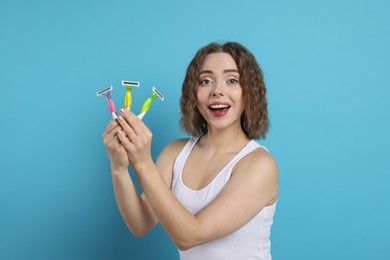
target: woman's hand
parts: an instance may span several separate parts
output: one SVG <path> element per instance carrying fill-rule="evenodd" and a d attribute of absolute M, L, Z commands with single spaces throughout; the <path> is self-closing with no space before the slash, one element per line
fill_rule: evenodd
<path fill-rule="evenodd" d="M 125 149 L 127 153 L 129 163 L 133 166 L 134 169 L 141 168 L 152 161 L 151 154 L 151 148 L 152 134 L 143 122 L 134 114 L 130 111 L 126 109 L 121 109 L 120 111 L 121 115 L 117 120 L 122 128 L 124 130 L 118 131 L 118 137 L 121 143 Z"/>
<path fill-rule="evenodd" d="M 118 137 L 118 133 L 121 129 L 121 127 L 116 120 L 111 120 L 103 134 L 103 141 L 110 159 L 111 165 L 112 170 L 127 170 L 129 163 L 127 154 Z"/>

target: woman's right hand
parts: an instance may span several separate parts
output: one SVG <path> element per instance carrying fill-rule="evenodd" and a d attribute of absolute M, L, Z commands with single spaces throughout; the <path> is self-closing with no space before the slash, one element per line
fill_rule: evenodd
<path fill-rule="evenodd" d="M 121 127 L 116 120 L 111 120 L 103 134 L 103 141 L 110 159 L 111 165 L 112 170 L 119 171 L 128 169 L 129 162 L 126 150 L 120 142 L 117 135 L 118 131 L 123 131 Z"/>

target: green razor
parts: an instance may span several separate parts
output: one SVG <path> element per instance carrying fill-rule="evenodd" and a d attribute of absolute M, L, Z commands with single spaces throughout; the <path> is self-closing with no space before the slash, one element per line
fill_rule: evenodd
<path fill-rule="evenodd" d="M 143 106 L 138 117 L 142 120 L 144 116 L 148 111 L 150 108 L 152 102 L 155 98 L 159 98 L 162 102 L 164 100 L 164 96 L 153 86 L 152 88 L 152 92 L 151 96 L 147 99 L 143 105 Z"/>

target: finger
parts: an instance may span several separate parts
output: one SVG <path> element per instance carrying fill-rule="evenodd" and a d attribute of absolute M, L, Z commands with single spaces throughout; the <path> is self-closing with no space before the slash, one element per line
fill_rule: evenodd
<path fill-rule="evenodd" d="M 121 129 L 122 128 L 118 127 L 116 132 L 110 133 L 110 135 L 108 135 L 104 141 L 104 143 L 108 152 L 117 152 L 124 148 L 117 134 L 118 131 L 121 131 Z"/>
<path fill-rule="evenodd" d="M 142 120 L 139 121 L 141 121 L 140 125 L 140 129 L 141 128 L 143 133 L 148 134 L 152 133 L 151 132 L 150 130 Z"/>
<path fill-rule="evenodd" d="M 139 135 L 142 131 L 142 127 L 143 123 L 135 114 L 130 111 L 126 109 L 121 109 L 120 112 L 123 117 L 133 130 L 136 135 Z"/>
<path fill-rule="evenodd" d="M 126 135 L 127 135 L 130 140 L 134 140 L 137 136 L 133 129 L 122 116 L 119 116 L 117 119 L 118 122 L 121 127 Z"/>
<path fill-rule="evenodd" d="M 110 132 L 104 135 L 103 140 L 105 144 L 111 143 L 112 141 L 117 139 L 117 133 L 121 128 L 121 126 L 117 124 Z"/>
<path fill-rule="evenodd" d="M 126 109 L 125 111 L 121 112 L 122 114 L 123 112 L 123 119 L 124 117 L 127 123 L 128 121 L 130 125 L 135 134 L 136 134 L 137 138 L 130 138 L 131 141 L 134 145 L 142 143 L 144 144 L 150 142 L 151 138 L 152 138 L 152 134 L 150 130 L 141 119 L 136 116 L 135 114 L 130 111 Z"/>
<path fill-rule="evenodd" d="M 109 124 L 107 126 L 105 132 L 104 131 L 102 138 L 103 136 L 103 138 L 114 130 L 117 125 L 118 127 L 118 122 L 115 120 L 111 120 Z"/>
<path fill-rule="evenodd" d="M 130 117 L 131 122 L 134 122 L 134 127 L 133 127 L 136 134 L 144 140 L 150 138 L 151 132 L 144 122 L 133 113 L 132 114 L 131 112 Z"/>
<path fill-rule="evenodd" d="M 120 129 L 119 129 L 117 133 L 117 138 L 118 136 L 119 141 L 123 146 L 126 150 L 130 150 L 134 147 L 130 140 L 129 139 L 124 132 Z"/>
<path fill-rule="evenodd" d="M 136 135 L 144 142 L 148 141 L 152 138 L 152 134 L 150 130 L 143 121 L 130 111 L 126 109 L 120 113 L 123 113 L 123 117 L 128 123 L 131 127 Z"/>

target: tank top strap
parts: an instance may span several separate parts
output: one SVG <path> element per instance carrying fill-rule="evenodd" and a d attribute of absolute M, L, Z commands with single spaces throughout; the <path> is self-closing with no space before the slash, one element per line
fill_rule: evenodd
<path fill-rule="evenodd" d="M 228 163 L 220 173 L 221 175 L 225 175 L 224 176 L 220 176 L 225 180 L 225 183 L 230 179 L 232 172 L 233 167 L 244 157 L 250 153 L 254 150 L 258 148 L 262 148 L 266 150 L 268 153 L 268 150 L 263 146 L 259 145 L 256 141 L 252 140 L 247 143 L 247 144 L 232 160 Z"/>
<path fill-rule="evenodd" d="M 247 145 L 228 163 L 224 167 L 210 184 L 210 186 L 219 179 L 224 185 L 230 179 L 233 167 L 235 166 L 238 161 L 239 161 L 245 156 L 254 150 L 258 148 L 262 148 L 268 151 L 266 148 L 260 145 L 256 141 L 252 140 L 247 143 Z M 199 138 L 197 137 L 191 137 L 187 142 L 179 154 L 174 163 L 173 176 L 172 183 L 181 182 L 183 169 L 188 157 Z"/>
<path fill-rule="evenodd" d="M 175 182 L 181 178 L 183 168 L 186 161 L 193 148 L 197 142 L 199 138 L 197 137 L 191 137 L 187 142 L 179 154 L 174 163 L 173 172 L 173 180 L 171 181 Z"/>

